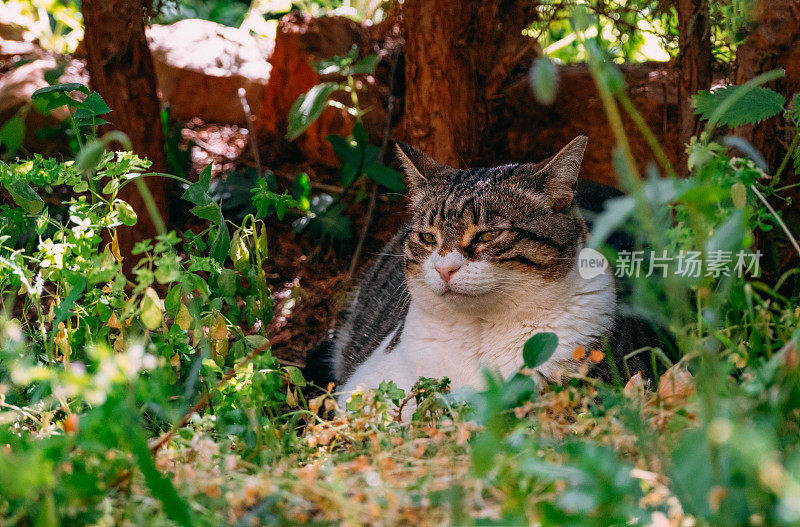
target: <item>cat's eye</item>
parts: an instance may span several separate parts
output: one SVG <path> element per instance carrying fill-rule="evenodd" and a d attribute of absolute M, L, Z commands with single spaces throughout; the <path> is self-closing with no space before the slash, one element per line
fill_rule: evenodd
<path fill-rule="evenodd" d="M 432 244 L 436 243 L 436 238 L 434 234 L 429 232 L 421 232 L 419 234 L 421 241 L 428 244 Z"/>
<path fill-rule="evenodd" d="M 486 231 L 479 233 L 476 237 L 477 242 L 488 242 L 493 240 L 497 238 L 502 232 L 502 230 L 496 230 Z"/>

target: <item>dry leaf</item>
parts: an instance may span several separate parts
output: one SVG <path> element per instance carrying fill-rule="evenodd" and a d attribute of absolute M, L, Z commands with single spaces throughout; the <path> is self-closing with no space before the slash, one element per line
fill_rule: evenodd
<path fill-rule="evenodd" d="M 209 333 L 209 337 L 213 340 L 227 340 L 228 336 L 228 330 L 226 322 L 224 317 L 219 313 L 217 313 L 214 324 L 210 329 Z"/>
<path fill-rule="evenodd" d="M 77 433 L 79 426 L 79 418 L 77 414 L 71 413 L 65 418 L 64 423 L 64 431 L 69 434 Z"/>
<path fill-rule="evenodd" d="M 715 486 L 709 490 L 707 498 L 708 499 L 709 507 L 712 512 L 719 512 L 721 503 L 728 495 L 728 491 L 725 487 Z"/>
<path fill-rule="evenodd" d="M 332 439 L 336 436 L 336 430 L 332 428 L 326 428 L 317 434 L 318 444 L 325 445 L 329 444 Z"/>
<path fill-rule="evenodd" d="M 111 253 L 117 262 L 121 264 L 124 258 L 121 254 L 119 243 L 116 230 L 114 228 L 112 236 L 110 243 L 106 247 Z"/>
<path fill-rule="evenodd" d="M 298 401 L 297 397 L 292 390 L 288 387 L 287 386 L 286 402 L 290 407 L 294 407 L 298 406 Z"/>
<path fill-rule="evenodd" d="M 694 380 L 691 374 L 682 363 L 678 363 L 665 372 L 660 378 L 657 392 L 660 399 L 666 403 L 671 404 L 676 404 L 687 399 L 696 392 Z"/>
<path fill-rule="evenodd" d="M 307 486 L 312 486 L 318 472 L 319 466 L 316 461 L 305 466 L 298 470 L 298 476 L 305 482 Z"/>
<path fill-rule="evenodd" d="M 456 441 L 458 445 L 463 445 L 467 443 L 470 439 L 471 433 L 470 429 L 466 425 L 459 428 L 457 433 L 457 437 Z"/>
<path fill-rule="evenodd" d="M 217 498 L 221 496 L 221 493 L 219 485 L 215 483 L 211 483 L 206 485 L 204 489 L 204 493 L 208 496 L 212 498 Z"/>
<path fill-rule="evenodd" d="M 309 410 L 314 414 L 318 413 L 318 412 L 328 394 L 324 394 L 319 396 L 308 401 Z"/>
<path fill-rule="evenodd" d="M 185 304 L 181 302 L 179 310 L 175 320 L 175 323 L 183 330 L 189 330 L 191 326 L 192 318 Z"/>
<path fill-rule="evenodd" d="M 123 324 L 121 323 L 116 315 L 116 313 L 112 313 L 107 323 L 107 326 L 114 329 L 119 329 L 123 327 Z"/>
<path fill-rule="evenodd" d="M 630 399 L 635 399 L 642 396 L 647 383 L 642 376 L 641 372 L 638 372 L 630 378 L 623 389 L 624 396 Z"/>
<path fill-rule="evenodd" d="M 796 343 L 792 340 L 788 341 L 779 352 L 783 360 L 784 364 L 787 369 L 796 369 L 799 364 L 797 347 Z"/>

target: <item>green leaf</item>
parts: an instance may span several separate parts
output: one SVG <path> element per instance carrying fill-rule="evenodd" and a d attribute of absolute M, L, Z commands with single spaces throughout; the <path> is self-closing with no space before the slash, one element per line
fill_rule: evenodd
<path fill-rule="evenodd" d="M 268 339 L 261 335 L 256 334 L 254 335 L 248 335 L 244 337 L 248 345 L 252 348 L 258 348 L 264 346 L 268 343 Z"/>
<path fill-rule="evenodd" d="M 352 132 L 352 136 L 355 141 L 361 148 L 365 148 L 369 141 L 368 135 L 362 123 L 360 122 L 356 122 L 353 127 Z"/>
<path fill-rule="evenodd" d="M 720 116 L 718 123 L 731 127 L 735 127 L 747 124 L 757 124 L 782 112 L 786 101 L 782 95 L 768 88 L 760 87 L 730 85 L 716 89 L 714 92 L 701 91 L 693 97 L 696 115 L 700 115 L 702 120 L 708 120 L 726 99 L 735 95 L 741 90 L 745 90 L 737 101 Z"/>
<path fill-rule="evenodd" d="M 326 107 L 328 98 L 331 94 L 339 88 L 339 84 L 335 82 L 327 82 L 315 86 L 296 100 L 289 113 L 288 120 L 288 128 L 286 136 L 288 140 L 292 141 L 298 137 L 319 118 Z"/>
<path fill-rule="evenodd" d="M 38 215 L 44 208 L 45 203 L 31 187 L 28 183 L 18 179 L 6 184 L 6 188 L 16 204 L 24 209 L 28 213 L 32 215 Z"/>
<path fill-rule="evenodd" d="M 337 74 L 335 73 L 346 75 L 345 69 L 354 62 L 358 55 L 358 46 L 354 44 L 346 56 L 333 56 L 313 63 L 312 66 L 318 74 L 322 75 Z"/>
<path fill-rule="evenodd" d="M 209 193 L 212 165 L 208 164 L 200 174 L 197 182 L 189 185 L 181 197 L 186 200 L 197 205 L 206 205 L 214 202 L 213 201 Z"/>
<path fill-rule="evenodd" d="M 18 117 L 13 117 L 6 122 L 0 129 L 0 144 L 4 145 L 10 156 L 13 156 L 21 146 L 24 138 L 26 129 L 24 121 Z"/>
<path fill-rule="evenodd" d="M 347 75 L 366 74 L 373 73 L 375 69 L 380 61 L 380 57 L 374 53 L 365 57 L 352 66 L 345 69 L 345 74 Z"/>
<path fill-rule="evenodd" d="M 742 248 L 745 234 L 743 210 L 734 210 L 730 217 L 713 231 L 706 243 L 706 252 L 711 253 L 719 251 L 735 251 Z"/>
<path fill-rule="evenodd" d="M 105 143 L 99 140 L 91 140 L 81 148 L 77 155 L 75 164 L 78 169 L 82 172 L 95 169 L 103 159 L 105 151 Z"/>
<path fill-rule="evenodd" d="M 136 224 L 138 220 L 137 214 L 130 204 L 124 201 L 120 200 L 116 200 L 114 206 L 115 210 L 118 212 L 118 216 L 121 223 L 127 226 L 132 226 Z"/>
<path fill-rule="evenodd" d="M 528 368 L 535 368 L 543 364 L 548 361 L 555 351 L 558 345 L 558 336 L 554 333 L 548 332 L 534 334 L 524 345 L 523 350 L 523 357 L 525 364 Z"/>
<path fill-rule="evenodd" d="M 305 211 L 309 211 L 311 189 L 309 176 L 305 173 L 299 173 L 293 182 L 292 191 L 293 199 L 297 202 L 299 207 Z"/>
<path fill-rule="evenodd" d="M 231 269 L 226 268 L 223 269 L 218 278 L 217 282 L 221 292 L 227 297 L 232 298 L 235 296 L 237 288 L 237 276 L 235 271 Z"/>
<path fill-rule="evenodd" d="M 354 145 L 344 137 L 336 135 L 328 135 L 326 138 L 331 144 L 335 153 L 343 163 L 348 163 L 357 164 L 360 158 L 360 157 L 357 145 Z"/>
<path fill-rule="evenodd" d="M 377 183 L 385 187 L 390 191 L 400 193 L 405 192 L 406 186 L 402 177 L 398 172 L 391 168 L 384 165 L 376 164 L 371 164 L 366 171 L 366 175 Z"/>
<path fill-rule="evenodd" d="M 219 212 L 219 220 L 217 226 L 217 231 L 214 239 L 210 246 L 209 256 L 219 264 L 223 265 L 230 249 L 231 241 L 230 235 L 221 210 Z"/>
<path fill-rule="evenodd" d="M 288 375 L 291 382 L 296 386 L 301 387 L 306 387 L 307 383 L 301 371 L 296 367 L 290 366 L 286 366 L 285 369 Z"/>
<path fill-rule="evenodd" d="M 60 78 L 64 73 L 66 69 L 62 66 L 58 66 L 44 72 L 44 78 L 48 85 L 53 85 L 57 84 Z M 17 67 L 18 63 L 24 61 L 20 61 L 15 63 L 14 67 Z"/>
<path fill-rule="evenodd" d="M 535 60 L 530 73 L 530 78 L 535 96 L 539 103 L 549 106 L 555 101 L 558 88 L 558 79 L 556 66 L 550 58 L 543 57 Z"/>
<path fill-rule="evenodd" d="M 472 462 L 475 472 L 480 476 L 484 475 L 495 465 L 494 461 L 497 453 L 503 451 L 503 447 L 495 436 L 487 432 L 482 432 L 470 441 Z"/>
<path fill-rule="evenodd" d="M 40 504 L 35 520 L 34 527 L 56 527 L 59 525 L 55 502 L 52 491 L 47 491 Z"/>
<path fill-rule="evenodd" d="M 605 202 L 603 212 L 596 217 L 592 225 L 590 237 L 587 246 L 591 248 L 599 248 L 612 234 L 617 229 L 626 222 L 633 213 L 636 206 L 636 199 L 630 196 L 624 196 L 610 199 Z"/>
<path fill-rule="evenodd" d="M 103 115 L 111 112 L 111 110 L 100 95 L 100 94 L 94 92 L 89 94 L 83 102 L 86 108 L 92 112 L 96 116 Z"/>
<path fill-rule="evenodd" d="M 57 328 L 60 322 L 61 322 L 67 318 L 68 314 L 85 289 L 86 281 L 82 276 L 72 287 L 67 295 L 60 303 L 54 311 L 54 318 L 52 324 L 52 328 Z"/>
<path fill-rule="evenodd" d="M 352 237 L 352 221 L 348 217 L 344 215 L 345 205 L 342 203 L 338 203 L 329 207 L 322 213 L 317 215 L 310 223 L 310 227 L 316 236 L 325 241 L 334 241 L 348 239 Z"/>
<path fill-rule="evenodd" d="M 181 306 L 181 286 L 175 283 L 169 290 L 165 298 L 164 304 L 166 313 L 171 317 L 175 318 L 179 311 Z"/>
<path fill-rule="evenodd" d="M 79 91 L 87 95 L 91 94 L 89 88 L 82 84 L 78 83 L 63 83 L 44 87 L 37 90 L 31 95 L 32 99 L 36 99 L 38 97 L 49 94 L 58 93 L 69 93 L 73 91 Z"/>
<path fill-rule="evenodd" d="M 141 302 L 140 309 L 140 317 L 145 326 L 150 330 L 155 330 L 159 328 L 163 321 L 163 316 L 161 308 L 159 305 L 160 300 L 156 291 L 149 286 L 146 290 Z"/>
<path fill-rule="evenodd" d="M 216 202 L 212 202 L 204 205 L 198 205 L 189 210 L 190 212 L 199 218 L 215 223 L 218 221 L 220 212 L 220 207 Z"/>
<path fill-rule="evenodd" d="M 167 517 L 178 524 L 186 527 L 192 525 L 192 518 L 187 504 L 180 496 L 169 478 L 161 474 L 155 466 L 152 455 L 145 440 L 140 433 L 134 433 L 131 442 L 132 451 L 136 459 L 138 468 L 142 473 L 146 484 L 153 496 L 161 502 Z"/>
<path fill-rule="evenodd" d="M 266 226 L 262 226 L 261 231 L 256 240 L 255 246 L 262 259 L 267 257 L 268 253 L 268 242 L 267 231 Z"/>

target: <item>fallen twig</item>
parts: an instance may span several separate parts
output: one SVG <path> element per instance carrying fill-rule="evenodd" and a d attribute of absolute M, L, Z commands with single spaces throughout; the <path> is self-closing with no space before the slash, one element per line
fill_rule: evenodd
<path fill-rule="evenodd" d="M 254 119 L 251 112 L 246 96 L 246 92 L 244 88 L 239 88 L 238 93 L 239 99 L 247 120 L 248 126 L 248 141 L 254 160 L 257 173 L 260 180 L 263 176 L 263 171 L 261 163 L 254 123 Z"/>

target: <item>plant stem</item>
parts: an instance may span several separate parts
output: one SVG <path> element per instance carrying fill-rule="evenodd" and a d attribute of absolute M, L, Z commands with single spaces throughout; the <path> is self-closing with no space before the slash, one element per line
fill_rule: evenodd
<path fill-rule="evenodd" d="M 800 141 L 800 130 L 795 135 L 791 144 L 782 162 L 775 175 L 773 180 L 773 184 L 776 184 L 780 181 L 780 177 L 783 171 L 786 167 L 789 161 L 793 155 Z"/>
<path fill-rule="evenodd" d="M 117 191 L 125 186 L 129 183 L 147 177 L 159 176 L 168 178 L 173 179 L 185 184 L 190 185 L 192 184 L 192 182 L 182 177 L 171 174 L 154 172 L 152 173 L 147 173 L 141 174 L 136 178 L 132 178 L 127 180 L 122 183 L 117 187 Z"/>
<path fill-rule="evenodd" d="M 798 254 L 800 256 L 800 246 L 791 232 L 775 210 L 758 189 L 754 185 L 750 185 L 751 189 L 767 208 L 775 219 L 788 238 L 790 242 Z"/>
<path fill-rule="evenodd" d="M 260 180 L 263 176 L 263 173 L 256 135 L 253 116 L 250 109 L 249 104 L 246 98 L 246 93 L 244 88 L 239 88 L 238 93 L 239 99 L 247 120 L 248 126 L 248 141 L 254 160 L 256 167 L 257 175 Z"/>
<path fill-rule="evenodd" d="M 377 200 L 377 184 L 372 181 L 372 186 L 369 203 L 364 223 L 355 249 L 353 254 L 348 272 L 348 276 L 352 278 L 357 270 L 358 262 L 364 245 L 365 239 L 368 234 Z M 378 159 L 383 161 L 387 150 L 392 121 L 392 113 L 394 108 L 395 98 L 393 94 L 395 76 L 398 60 L 396 52 L 392 53 L 392 64 L 390 69 L 389 86 L 389 96 L 387 102 L 387 116 L 385 125 Z M 358 104 L 356 96 L 353 103 Z"/>
<path fill-rule="evenodd" d="M 623 91 L 617 94 L 617 98 L 620 102 L 623 108 L 639 129 L 644 136 L 653 153 L 665 172 L 670 177 L 677 177 L 668 157 L 647 123 L 638 111 L 626 93 Z"/>
<path fill-rule="evenodd" d="M 135 182 L 140 193 L 144 201 L 150 217 L 159 234 L 164 235 L 166 234 L 166 227 L 163 219 L 156 205 L 153 197 L 149 189 L 142 179 L 143 178 L 136 178 Z"/>

